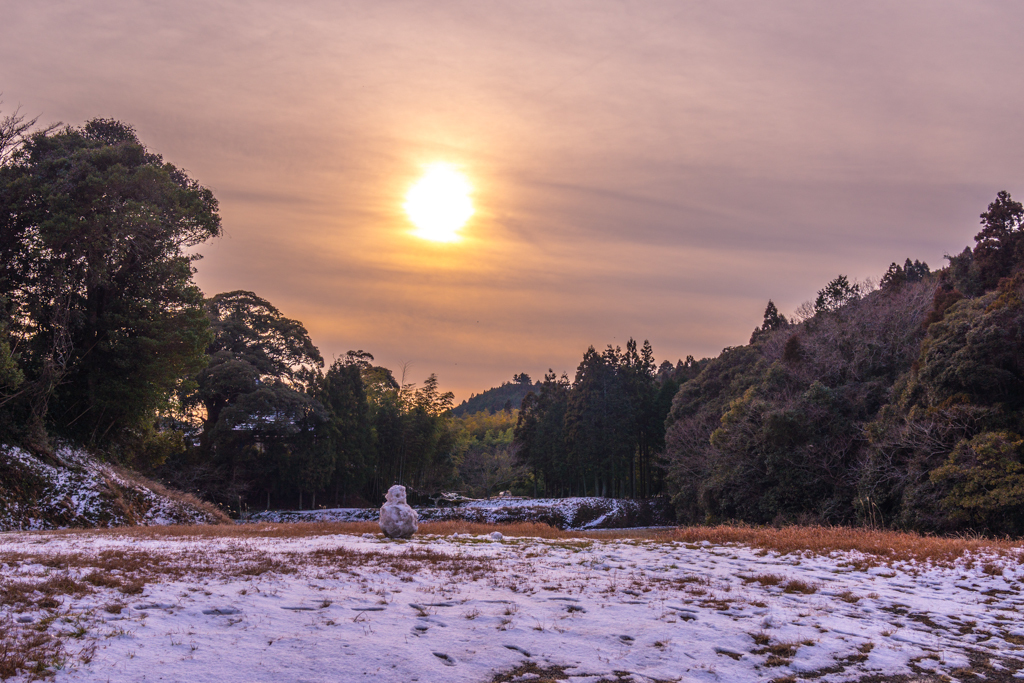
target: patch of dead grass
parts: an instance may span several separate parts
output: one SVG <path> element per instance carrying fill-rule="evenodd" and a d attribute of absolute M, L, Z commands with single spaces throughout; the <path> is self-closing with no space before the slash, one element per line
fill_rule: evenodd
<path fill-rule="evenodd" d="M 59 598 L 66 595 L 81 596 L 92 592 L 92 588 L 76 580 L 67 571 L 40 578 L 36 577 L 5 581 L 0 584 L 0 600 L 3 604 L 24 607 L 32 605 L 45 609 L 56 609 L 61 603 Z"/>
<path fill-rule="evenodd" d="M 754 583 L 758 583 L 763 586 L 776 586 L 782 583 L 786 579 L 783 576 L 775 574 L 758 574 L 760 575 L 744 576 L 740 577 L 745 584 Z"/>
<path fill-rule="evenodd" d="M 858 551 L 882 561 L 914 561 L 930 560 L 934 562 L 948 564 L 969 554 L 986 552 L 1004 555 L 1024 548 L 1024 543 L 1020 540 L 926 536 L 914 533 L 841 527 L 795 526 L 776 528 L 721 525 L 714 527 L 685 527 L 663 532 L 661 538 L 691 543 L 703 540 L 718 544 L 737 543 L 787 554 L 809 551 L 818 555 L 827 555 L 833 552 Z"/>
<path fill-rule="evenodd" d="M 64 648 L 60 640 L 47 632 L 26 628 L 14 624 L 9 621 L 0 621 L 0 681 L 20 675 L 29 681 L 52 677 L 64 658 Z"/>
<path fill-rule="evenodd" d="M 797 593 L 807 595 L 815 593 L 817 591 L 817 587 L 810 583 L 796 579 L 792 579 L 783 585 L 783 592 L 789 594 L 795 594 Z"/>

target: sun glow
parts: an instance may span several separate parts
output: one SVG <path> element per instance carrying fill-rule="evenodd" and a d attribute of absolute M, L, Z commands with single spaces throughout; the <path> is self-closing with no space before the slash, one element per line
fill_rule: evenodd
<path fill-rule="evenodd" d="M 466 177 L 452 166 L 444 163 L 436 163 L 429 166 L 423 176 L 411 187 L 406 196 L 404 207 L 410 219 L 418 230 L 413 234 L 425 239 L 442 242 L 453 242 L 459 239 L 458 230 L 464 226 L 475 211 L 470 197 L 472 187 Z"/>

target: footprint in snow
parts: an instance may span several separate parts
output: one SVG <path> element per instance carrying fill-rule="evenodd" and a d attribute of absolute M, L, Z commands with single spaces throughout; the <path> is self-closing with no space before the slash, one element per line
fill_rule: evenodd
<path fill-rule="evenodd" d="M 241 610 L 235 608 L 227 607 L 217 608 L 201 610 L 204 615 L 232 615 L 241 613 Z"/>
<path fill-rule="evenodd" d="M 434 655 L 443 661 L 441 662 L 448 666 L 455 666 L 456 662 L 451 656 L 444 653 L 437 652 L 433 652 Z"/>

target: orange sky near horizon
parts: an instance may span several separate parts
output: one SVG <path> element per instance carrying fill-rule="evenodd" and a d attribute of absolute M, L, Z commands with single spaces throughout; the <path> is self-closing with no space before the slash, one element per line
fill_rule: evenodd
<path fill-rule="evenodd" d="M 538 379 L 549 367 L 572 374 L 586 347 L 650 339 L 658 360 L 716 355 L 723 347 L 745 343 L 771 297 L 787 315 L 840 272 L 856 279 L 880 276 L 890 262 L 919 257 L 934 267 L 972 241 L 980 213 L 1000 189 L 1024 195 L 1024 90 L 1016 82 L 1024 71 L 1024 52 L 1016 47 L 1024 5 L 1008 2 L 720 3 L 578 1 L 495 3 L 461 1 L 299 2 L 145 3 L 99 0 L 26 3 L 7 8 L 0 30 L 0 115 L 21 108 L 44 123 L 112 117 L 134 124 L 143 142 L 214 191 L 221 205 L 225 237 L 201 247 L 196 280 L 207 294 L 249 288 L 304 324 L 328 361 L 350 349 L 365 349 L 390 368 L 409 362 L 412 380 L 434 373 L 461 400 L 525 371 Z M 439 161 L 461 168 L 473 186 L 474 213 L 454 243 L 417 239 L 402 203 L 426 165 Z"/>

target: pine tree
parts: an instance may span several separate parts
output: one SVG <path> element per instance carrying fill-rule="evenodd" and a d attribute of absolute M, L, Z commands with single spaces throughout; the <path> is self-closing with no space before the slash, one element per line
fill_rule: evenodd
<path fill-rule="evenodd" d="M 536 480 L 543 481 L 545 495 L 549 497 L 564 495 L 571 485 L 568 463 L 568 453 L 565 438 L 565 418 L 570 390 L 570 386 L 567 375 L 558 376 L 550 369 L 537 392 L 531 392 L 524 398 L 514 433 L 514 440 L 520 450 L 520 456 L 533 473 Z"/>
<path fill-rule="evenodd" d="M 851 284 L 845 275 L 839 275 L 827 284 L 825 288 L 819 291 L 814 304 L 815 314 L 836 312 L 850 302 L 860 298 L 861 293 L 859 284 Z"/>
<path fill-rule="evenodd" d="M 339 503 L 339 494 L 344 495 L 361 491 L 372 476 L 373 460 L 372 437 L 369 415 L 369 407 L 362 379 L 360 360 L 367 362 L 366 358 L 358 359 L 350 353 L 347 357 L 336 361 L 318 383 L 314 395 L 326 408 L 328 416 L 321 439 L 324 447 L 333 454 L 334 466 L 331 482 L 336 505 L 344 503 L 344 499 Z M 366 354 L 371 362 L 373 357 Z"/>
<path fill-rule="evenodd" d="M 588 348 L 578 368 L 569 398 L 566 414 L 566 437 L 571 465 L 579 478 L 581 489 L 588 492 L 592 481 L 595 496 L 607 491 L 609 482 L 615 482 L 628 475 L 628 465 L 635 450 L 635 416 L 627 388 L 619 371 L 622 360 L 621 350 L 610 346 L 600 355 L 592 347 Z"/>
<path fill-rule="evenodd" d="M 764 313 L 762 326 L 754 329 L 749 343 L 754 343 L 765 336 L 770 332 L 787 327 L 789 323 L 785 316 L 780 314 L 776 306 L 772 300 L 769 300 Z"/>

